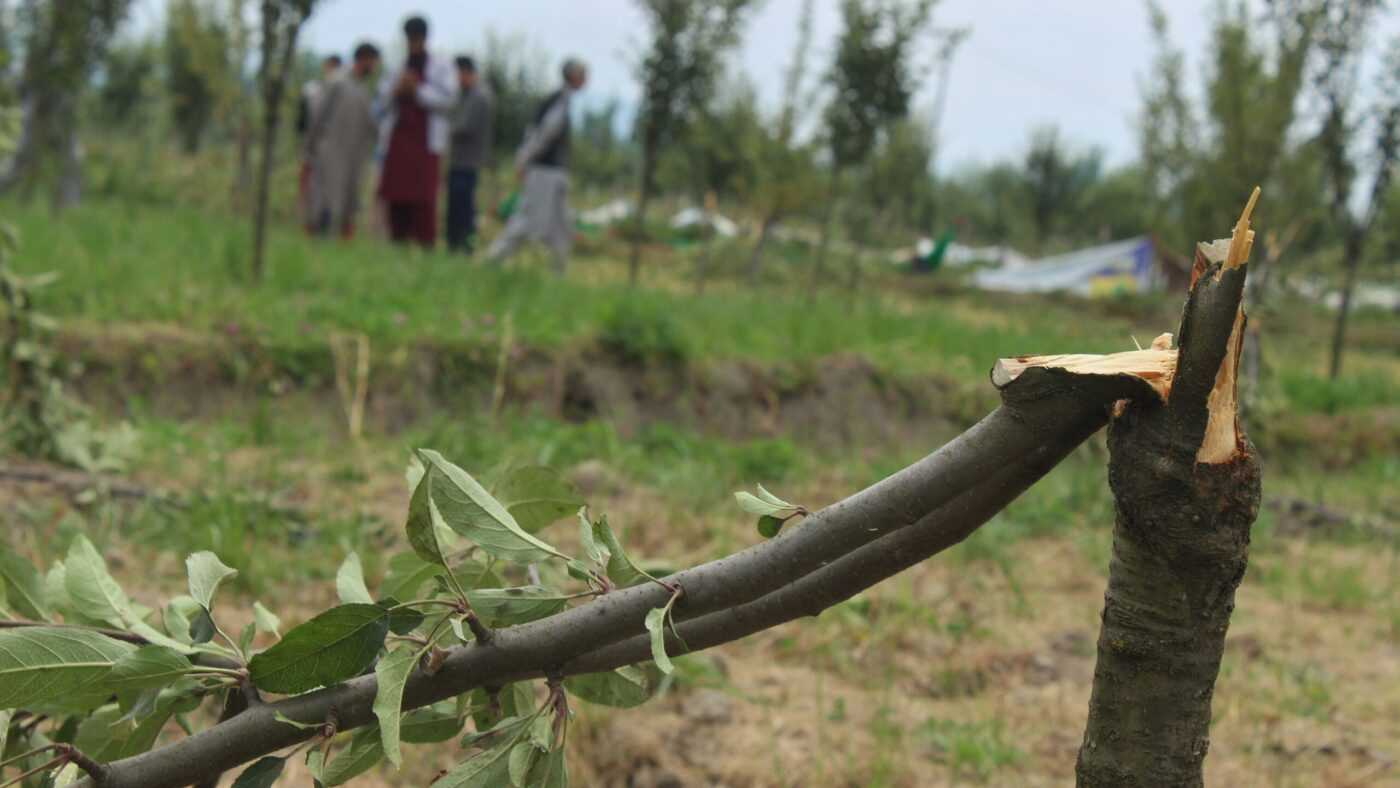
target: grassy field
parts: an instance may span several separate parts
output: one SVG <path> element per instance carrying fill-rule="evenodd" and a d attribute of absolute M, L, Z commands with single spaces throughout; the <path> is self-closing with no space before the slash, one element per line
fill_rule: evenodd
<path fill-rule="evenodd" d="M 29 483 L 0 482 L 0 510 L 19 551 L 47 564 L 77 531 L 89 533 L 147 605 L 181 588 L 185 553 L 211 548 L 240 571 L 238 593 L 270 604 L 290 623 L 334 602 L 333 571 L 350 549 L 361 554 L 372 586 L 386 555 L 403 548 L 404 464 L 410 447 L 431 446 L 485 478 L 506 461 L 542 462 L 566 471 L 645 559 L 676 567 L 722 555 L 759 540 L 727 494 L 758 481 L 813 508 L 842 497 L 939 445 L 995 402 L 984 375 L 995 357 L 1025 352 L 1101 352 L 1124 349 L 1175 327 L 1176 297 L 1110 302 L 996 296 L 964 290 L 951 280 L 872 275 L 854 296 L 831 285 L 809 300 L 801 287 L 745 287 L 723 277 L 694 296 L 688 252 L 656 250 L 643 288 L 628 292 L 614 242 L 590 240 L 562 282 L 535 259 L 503 272 L 441 254 L 406 253 L 373 240 L 317 245 L 282 230 L 274 235 L 267 282 L 247 281 L 243 223 L 196 208 L 97 201 L 55 220 L 39 207 L 0 205 L 21 236 L 20 268 L 62 274 L 39 302 L 87 366 L 69 371 L 107 421 L 128 420 L 139 437 L 139 452 L 123 475 L 129 482 L 186 496 L 187 509 Z M 681 662 L 678 680 L 651 706 L 627 713 L 585 707 L 573 746 L 576 785 L 1064 785 L 1070 780 L 1087 702 L 1112 522 L 1102 437 L 1096 437 L 966 543 L 822 615 Z M 1394 316 L 1360 315 L 1346 378 L 1323 378 L 1327 314 L 1283 302 L 1259 316 L 1269 361 L 1245 420 L 1265 454 L 1265 500 L 1217 691 L 1209 785 L 1400 785 L 1400 458 L 1400 342 Z M 629 387 L 736 364 L 781 392 L 788 376 L 824 374 L 833 356 L 862 359 L 863 391 L 924 398 L 929 402 L 894 413 L 889 398 L 850 403 L 804 430 L 783 421 L 742 433 L 660 407 L 624 421 L 607 411 L 569 416 L 538 401 L 507 399 L 498 413 L 473 398 L 436 394 L 431 407 L 402 408 L 350 435 L 333 384 L 293 369 L 326 350 L 332 332 L 362 332 L 373 349 L 374 378 L 403 374 L 407 382 L 372 395 L 412 399 L 409 348 L 477 353 L 467 382 L 489 392 L 497 350 L 606 362 Z M 202 404 L 179 409 L 167 398 L 92 390 L 122 381 L 94 373 L 118 334 L 175 371 L 191 356 L 256 345 L 285 370 L 184 381 L 168 370 L 150 379 Z M 422 785 L 454 756 L 450 744 L 419 748 L 405 772 L 376 771 L 365 785 Z M 888 433 L 842 429 L 864 409 L 890 409 Z M 733 407 L 767 409 L 767 389 Z M 145 375 L 136 363 L 103 374 Z M 1317 506 L 1342 518 L 1315 524 Z"/>

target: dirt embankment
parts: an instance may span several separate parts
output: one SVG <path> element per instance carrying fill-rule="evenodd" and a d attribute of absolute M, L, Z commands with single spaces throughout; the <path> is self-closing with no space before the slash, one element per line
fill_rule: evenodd
<path fill-rule="evenodd" d="M 625 435 L 653 423 L 666 422 L 730 440 L 785 435 L 809 444 L 833 446 L 899 444 L 913 435 L 964 427 L 996 404 L 995 392 L 983 381 L 957 381 L 934 375 L 903 379 L 884 372 L 860 356 L 846 354 L 773 366 L 742 360 L 684 360 L 642 357 L 616 352 L 596 341 L 558 350 L 515 346 L 502 358 L 499 346 L 466 343 L 425 342 L 392 348 L 372 348 L 366 374 L 361 375 L 355 344 L 337 356 L 328 345 L 283 346 L 246 338 L 193 335 L 173 329 L 145 327 L 137 332 L 67 333 L 59 339 L 59 355 L 70 363 L 70 380 L 87 402 L 119 414 L 139 399 L 150 411 L 178 419 L 212 417 L 242 403 L 294 394 L 314 397 L 338 413 L 363 390 L 364 425 L 377 430 L 393 431 L 437 413 L 488 413 L 495 408 L 531 411 L 572 422 L 606 419 Z"/>
<path fill-rule="evenodd" d="M 169 326 L 141 326 L 100 332 L 68 331 L 58 339 L 58 353 L 69 365 L 69 377 L 85 400 L 109 412 L 124 413 L 138 400 L 150 411 L 178 419 L 204 418 L 290 395 L 310 399 L 334 421 L 345 422 L 342 415 L 362 387 L 364 428 L 391 433 L 428 418 L 445 414 L 485 415 L 496 409 L 537 413 L 571 422 L 606 420 L 625 436 L 654 423 L 669 423 L 721 438 L 740 440 L 783 435 L 813 447 L 903 446 L 956 433 L 987 413 L 998 401 L 986 380 L 892 375 L 856 354 L 840 354 L 807 361 L 767 364 L 745 360 L 639 356 L 591 339 L 558 349 L 513 345 L 503 359 L 499 344 L 462 341 L 425 341 L 394 347 L 372 347 L 363 379 L 354 342 L 338 355 L 327 343 L 281 344 L 243 335 L 192 334 Z M 1400 405 L 1329 413 L 1262 412 L 1251 418 L 1250 434 L 1268 461 L 1328 471 L 1344 470 L 1371 459 L 1400 453 Z"/>

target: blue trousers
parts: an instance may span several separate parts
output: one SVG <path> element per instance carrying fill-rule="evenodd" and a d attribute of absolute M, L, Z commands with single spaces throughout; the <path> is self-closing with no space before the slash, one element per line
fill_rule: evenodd
<path fill-rule="evenodd" d="M 474 168 L 454 168 L 448 171 L 447 182 L 447 199 L 446 238 L 447 246 L 450 251 L 470 251 L 476 234 L 476 212 L 475 195 L 478 178 L 478 170 Z"/>

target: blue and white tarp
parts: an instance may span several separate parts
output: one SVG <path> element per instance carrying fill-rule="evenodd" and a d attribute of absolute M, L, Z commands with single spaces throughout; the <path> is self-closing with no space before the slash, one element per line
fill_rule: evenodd
<path fill-rule="evenodd" d="M 1065 291 L 1083 295 L 1097 296 L 1125 292 L 1144 292 L 1157 288 L 1161 280 L 1156 268 L 1156 257 L 1151 239 L 1145 236 L 1134 238 L 1014 265 L 979 271 L 974 275 L 974 284 L 985 289 L 1015 292 Z"/>

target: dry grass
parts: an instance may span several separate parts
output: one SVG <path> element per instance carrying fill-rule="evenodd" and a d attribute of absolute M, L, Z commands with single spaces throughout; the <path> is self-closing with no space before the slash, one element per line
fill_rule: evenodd
<path fill-rule="evenodd" d="M 575 786 L 785 786 L 1068 785 L 1087 707 L 1108 537 L 1105 525 L 1010 543 L 997 563 L 946 553 L 812 620 L 795 623 L 684 661 L 681 682 L 645 708 L 629 711 L 582 707 L 569 736 Z M 1400 786 L 1400 563 L 1393 549 L 1366 543 L 1266 539 L 1258 545 L 1239 598 L 1216 698 L 1208 784 L 1236 786 Z M 293 498 L 319 509 L 354 504 L 396 524 L 407 497 L 392 458 L 371 453 L 362 460 L 372 472 L 357 486 L 323 484 L 330 469 L 305 460 L 291 475 L 308 481 L 292 488 Z M 752 538 L 739 516 L 711 515 L 668 519 L 664 526 L 627 529 L 637 552 L 690 562 Z M 116 540 L 111 551 L 117 575 L 149 603 L 154 591 L 183 585 L 178 555 Z M 664 496 L 595 479 L 595 505 L 621 523 L 642 523 L 666 506 Z M 419 747 L 404 772 L 375 771 L 356 785 L 423 785 L 457 756 L 451 743 Z M 334 603 L 331 582 L 308 582 L 276 590 L 270 600 L 289 624 Z M 833 471 L 795 491 L 809 502 L 833 498 L 849 490 L 849 480 Z M 228 458 L 229 476 L 255 476 L 263 459 L 251 448 Z M 294 557 L 331 572 L 340 555 Z M 235 627 L 241 605 L 223 606 Z M 303 784 L 300 772 L 289 772 L 284 784 Z"/>

